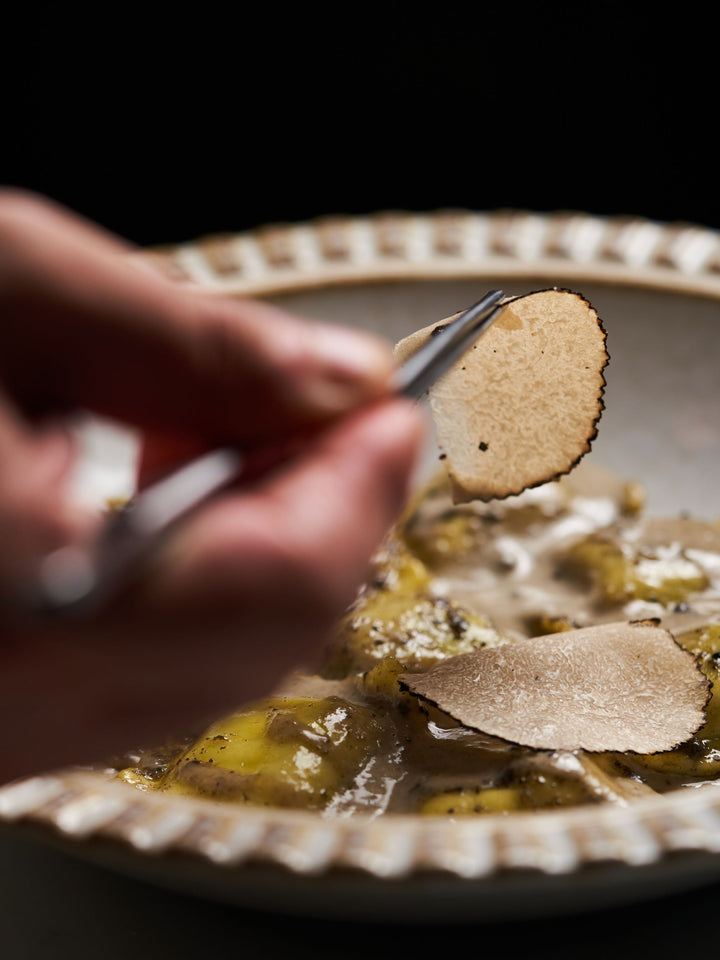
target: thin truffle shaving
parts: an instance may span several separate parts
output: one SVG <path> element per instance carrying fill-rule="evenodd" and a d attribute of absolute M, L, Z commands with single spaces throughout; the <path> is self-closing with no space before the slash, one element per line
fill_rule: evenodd
<path fill-rule="evenodd" d="M 711 687 L 693 656 L 676 644 L 671 634 L 650 620 L 608 624 L 532 638 L 451 658 L 422 674 L 404 674 L 400 680 L 409 691 L 437 706 L 463 725 L 510 742 L 539 749 L 632 752 L 650 754 L 671 749 L 689 739 L 703 724 Z"/>
<path fill-rule="evenodd" d="M 608 361 L 605 332 L 594 308 L 581 296 L 566 290 L 548 289 L 511 300 L 497 320 L 479 340 L 429 391 L 429 400 L 436 427 L 438 443 L 451 481 L 454 502 L 505 498 L 569 472 L 590 448 L 603 407 L 604 369 Z M 410 335 L 396 346 L 396 355 L 402 360 L 416 352 L 432 335 L 441 336 L 448 319 Z"/>

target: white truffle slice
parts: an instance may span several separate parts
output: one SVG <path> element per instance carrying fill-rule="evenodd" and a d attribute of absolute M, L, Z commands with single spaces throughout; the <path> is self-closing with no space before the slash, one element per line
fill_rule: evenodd
<path fill-rule="evenodd" d="M 436 427 L 437 439 L 451 482 L 454 502 L 508 497 L 569 472 L 591 446 L 603 408 L 604 368 L 608 361 L 605 332 L 594 308 L 580 295 L 566 290 L 548 289 L 512 299 L 485 334 L 429 391 L 429 400 Z M 413 354 L 432 336 L 442 336 L 442 329 L 453 317 L 412 334 L 396 345 L 396 355 L 401 361 Z"/>
<path fill-rule="evenodd" d="M 530 639 L 454 657 L 421 674 L 403 674 L 400 682 L 413 693 L 430 702 L 466 726 L 516 744 L 541 749 L 652 753 L 666 751 L 689 739 L 703 724 L 711 686 L 692 656 L 675 642 L 671 634 L 651 620 L 607 624 Z"/>

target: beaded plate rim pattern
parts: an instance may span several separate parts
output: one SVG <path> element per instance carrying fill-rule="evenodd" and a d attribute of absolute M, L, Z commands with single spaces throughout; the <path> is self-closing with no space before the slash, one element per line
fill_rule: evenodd
<path fill-rule="evenodd" d="M 399 878 L 434 870 L 468 881 L 491 878 L 500 872 L 533 870 L 549 875 L 571 874 L 591 865 L 611 862 L 636 866 L 657 864 L 681 851 L 720 854 L 720 790 L 712 784 L 622 805 L 608 804 L 459 819 L 394 814 L 331 820 L 313 812 L 259 807 L 236 807 L 199 798 L 177 797 L 141 791 L 115 779 L 110 772 L 76 768 L 31 777 L 0 788 L 0 822 L 41 826 L 68 842 L 113 841 L 139 855 L 188 854 L 228 870 L 252 863 L 274 864 L 298 875 L 321 875 L 346 867 L 375 878 Z M 239 234 L 205 237 L 193 242 L 141 252 L 135 255 L 177 281 L 198 284 L 221 294 L 262 296 L 325 286 L 379 281 L 530 277 L 560 274 L 566 278 L 688 293 L 720 300 L 720 232 L 691 224 L 663 224 L 635 217 L 601 217 L 579 213 L 441 211 L 426 213 L 381 213 L 365 217 L 334 217 L 301 224 L 273 225 Z"/>
<path fill-rule="evenodd" d="M 542 214 L 515 210 L 490 212 L 442 210 L 428 213 L 383 212 L 363 217 L 327 217 L 304 223 L 268 225 L 240 234 L 211 235 L 191 242 L 142 251 L 138 256 L 174 280 L 199 284 L 214 292 L 238 295 L 269 295 L 317 287 L 388 280 L 429 280 L 483 277 L 503 279 L 533 275 L 544 276 L 562 271 L 564 278 L 663 289 L 720 297 L 720 231 L 688 223 L 661 223 L 638 217 L 602 217 L 575 212 Z"/>

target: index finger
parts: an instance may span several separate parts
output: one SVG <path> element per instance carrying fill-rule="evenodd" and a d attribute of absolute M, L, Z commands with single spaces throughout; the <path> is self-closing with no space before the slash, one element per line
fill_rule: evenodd
<path fill-rule="evenodd" d="M 206 438 L 211 442 L 242 441 L 291 432 L 298 425 L 328 421 L 384 393 L 393 363 L 389 344 L 379 338 L 340 326 L 312 323 L 268 305 L 247 300 L 230 300 L 178 285 L 130 259 L 123 243 L 62 210 L 32 197 L 0 195 L 0 293 L 5 321 L 0 329 L 0 376 L 15 399 L 29 412 L 80 406 L 146 428 Z"/>

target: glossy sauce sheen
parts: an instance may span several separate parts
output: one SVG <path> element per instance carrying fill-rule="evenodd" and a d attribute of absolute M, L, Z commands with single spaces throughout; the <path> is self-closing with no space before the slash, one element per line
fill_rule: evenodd
<path fill-rule="evenodd" d="M 596 802 L 628 803 L 635 798 L 720 777 L 720 698 L 709 703 L 706 723 L 692 739 L 670 751 L 652 755 L 546 751 L 520 747 L 466 728 L 403 689 L 398 679 L 403 672 L 423 672 L 444 659 L 484 647 L 604 622 L 657 618 L 693 656 L 718 689 L 717 665 L 720 658 L 720 525 L 687 518 L 644 520 L 641 488 L 584 463 L 568 477 L 502 501 L 453 505 L 444 478 L 431 483 L 411 506 L 377 558 L 375 574 L 341 624 L 318 675 L 296 674 L 270 699 L 241 709 L 186 744 L 132 757 L 118 775 L 141 788 L 204 796 L 229 802 L 315 809 L 327 816 L 391 812 L 449 815 L 473 815 Z"/>

